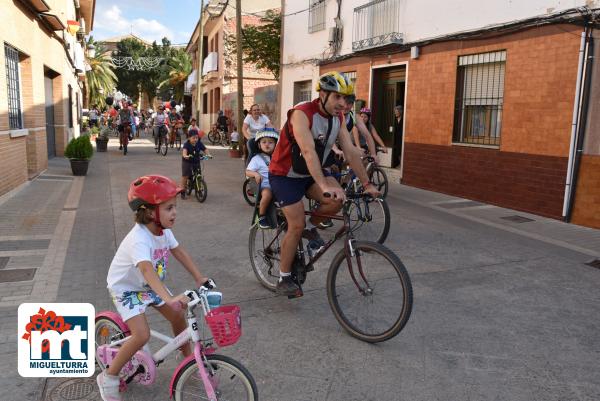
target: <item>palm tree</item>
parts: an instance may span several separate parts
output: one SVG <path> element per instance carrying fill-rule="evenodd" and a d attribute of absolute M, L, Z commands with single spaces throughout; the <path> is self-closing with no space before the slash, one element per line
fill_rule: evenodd
<path fill-rule="evenodd" d="M 102 42 L 95 42 L 92 36 L 87 41 L 86 46 L 92 44 L 95 48 L 95 56 L 92 58 L 86 56 L 86 60 L 91 69 L 85 73 L 87 82 L 89 105 L 97 104 L 101 108 L 105 106 L 105 96 L 112 92 L 115 87 L 118 80 L 113 70 L 115 67 Z"/>
<path fill-rule="evenodd" d="M 169 77 L 160 83 L 158 87 L 168 86 L 173 88 L 173 95 L 176 101 L 181 102 L 183 101 L 185 85 L 186 80 L 192 71 L 192 61 L 190 55 L 184 51 L 178 50 L 174 55 L 167 63 L 171 70 L 169 73 Z"/>

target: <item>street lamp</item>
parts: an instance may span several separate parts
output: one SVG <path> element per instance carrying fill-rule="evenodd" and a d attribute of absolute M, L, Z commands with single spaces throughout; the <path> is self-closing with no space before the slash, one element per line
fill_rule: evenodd
<path fill-rule="evenodd" d="M 94 58 L 95 56 L 96 51 L 95 50 L 95 46 L 93 44 L 89 44 L 87 47 L 88 53 L 88 57 L 90 58 Z"/>

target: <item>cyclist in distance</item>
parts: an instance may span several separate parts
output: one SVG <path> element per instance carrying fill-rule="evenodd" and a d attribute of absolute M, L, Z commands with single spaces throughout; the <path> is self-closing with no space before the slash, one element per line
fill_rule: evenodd
<path fill-rule="evenodd" d="M 287 120 L 280 135 L 279 141 L 272 156 L 269 168 L 269 179 L 274 196 L 279 202 L 287 221 L 288 227 L 281 245 L 280 276 L 276 290 L 281 294 L 292 296 L 302 296 L 301 288 L 291 279 L 291 268 L 297 247 L 302 237 L 309 239 L 307 247 L 309 254 L 314 255 L 325 245 L 318 232 L 316 226 L 325 219 L 313 216 L 305 223 L 304 206 L 302 199 L 305 195 L 319 203 L 316 214 L 335 214 L 342 208 L 345 194 L 339 183 L 325 172 L 332 146 L 338 138 L 347 161 L 364 186 L 365 192 L 375 197 L 380 195 L 376 187 L 369 182 L 367 173 L 361 161 L 361 152 L 353 144 L 345 123 L 343 112 L 346 106 L 345 96 L 354 95 L 354 87 L 346 77 L 336 72 L 327 72 L 320 77 L 316 87 L 319 97 L 312 101 L 299 104 L 287 112 Z"/>
<path fill-rule="evenodd" d="M 155 134 L 155 149 L 158 149 L 159 145 L 159 138 L 165 135 L 167 130 L 168 120 L 167 116 L 164 110 L 164 106 L 159 104 L 158 110 L 154 118 Z"/>

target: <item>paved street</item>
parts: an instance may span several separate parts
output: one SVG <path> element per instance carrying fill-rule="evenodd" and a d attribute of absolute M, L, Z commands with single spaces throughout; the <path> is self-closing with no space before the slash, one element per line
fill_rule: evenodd
<path fill-rule="evenodd" d="M 242 307 L 244 334 L 238 343 L 221 351 L 245 364 L 256 380 L 261 401 L 445 400 L 600 400 L 599 362 L 600 358 L 600 269 L 585 264 L 600 257 L 600 230 L 587 229 L 536 216 L 395 184 L 391 185 L 388 199 L 393 221 L 386 245 L 396 252 L 409 270 L 414 290 L 414 306 L 410 322 L 396 338 L 378 345 L 365 344 L 347 335 L 336 321 L 326 300 L 325 279 L 332 250 L 308 277 L 303 298 L 290 301 L 265 290 L 256 280 L 249 264 L 247 244 L 251 209 L 242 199 L 242 161 L 228 157 L 226 150 L 214 150 L 215 159 L 204 163 L 208 194 L 205 204 L 192 199 L 179 201 L 175 234 L 207 274 L 218 282 L 226 303 L 236 303 Z M 44 174 L 10 195 L 0 198 L 0 271 L 19 270 L 35 274 L 32 280 L 0 283 L 0 357 L 0 401 L 99 399 L 94 379 L 23 379 L 16 373 L 16 307 L 29 299 L 50 302 L 91 302 L 99 310 L 112 308 L 106 288 L 106 273 L 117 246 L 133 224 L 126 198 L 128 184 L 140 174 L 157 173 L 180 179 L 180 156 L 175 150 L 164 157 L 154 154 L 153 145 L 145 139 L 134 140 L 126 157 L 117 151 L 118 144 L 112 137 L 108 153 L 95 153 L 86 178 L 74 178 L 65 159 L 53 159 Z M 178 361 L 173 357 L 159 367 L 160 380 L 151 387 L 130 386 L 125 400 L 167 400 L 170 376 Z M 173 291 L 186 290 L 190 279 L 176 261 L 170 267 L 166 283 Z M 155 312 L 150 312 L 150 324 L 157 330 L 168 334 L 168 327 Z"/>

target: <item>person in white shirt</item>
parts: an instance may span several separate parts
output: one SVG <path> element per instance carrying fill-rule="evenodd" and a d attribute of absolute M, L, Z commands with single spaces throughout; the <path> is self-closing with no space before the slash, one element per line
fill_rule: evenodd
<path fill-rule="evenodd" d="M 135 225 L 122 241 L 111 263 L 107 278 L 107 287 L 118 312 L 127 324 L 131 333 L 131 338 L 123 344 L 109 367 L 96 378 L 103 401 L 122 400 L 119 390 L 119 372 L 137 351 L 143 347 L 150 337 L 150 331 L 145 313 L 147 307 L 152 306 L 170 322 L 175 336 L 185 330 L 187 325 L 184 315 L 181 310 L 187 303 L 186 295 L 173 296 L 163 283 L 166 274 L 170 254 L 177 259 L 192 276 L 197 286 L 213 287 L 214 283 L 201 274 L 198 267 L 187 252 L 177 241 L 171 231 L 176 219 L 176 197 L 182 190 L 172 179 L 158 175 L 141 176 L 131 183 L 128 194 L 129 207 L 135 212 Z M 186 356 L 191 354 L 191 347 L 187 344 L 181 347 L 182 353 Z"/>
<path fill-rule="evenodd" d="M 260 105 L 254 104 L 250 107 L 250 111 L 243 121 L 242 132 L 247 141 L 248 153 L 248 160 L 251 159 L 254 154 L 254 146 L 253 142 L 255 137 L 258 132 L 266 128 L 273 128 L 272 124 L 268 117 L 261 113 Z"/>
<path fill-rule="evenodd" d="M 230 134 L 230 138 L 232 145 L 237 145 L 239 141 L 239 132 L 238 134 L 237 129 L 234 125 L 232 133 Z"/>
<path fill-rule="evenodd" d="M 259 207 L 259 217 L 258 224 L 259 228 L 264 229 L 271 228 L 266 215 L 267 209 L 272 199 L 272 191 L 269 182 L 269 170 L 270 158 L 279 137 L 278 133 L 271 129 L 266 129 L 257 133 L 255 139 L 259 148 L 259 153 L 252 158 L 246 169 L 246 176 L 254 178 L 259 187 L 261 197 Z"/>

